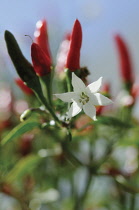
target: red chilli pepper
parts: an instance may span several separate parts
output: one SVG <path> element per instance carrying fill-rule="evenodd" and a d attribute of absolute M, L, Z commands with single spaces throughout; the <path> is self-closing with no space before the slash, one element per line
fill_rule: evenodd
<path fill-rule="evenodd" d="M 20 78 L 16 78 L 18 79 L 15 79 L 15 82 L 25 94 L 29 95 L 33 95 L 34 94 L 32 90 L 33 89 L 30 89 Z"/>
<path fill-rule="evenodd" d="M 122 77 L 123 82 L 133 84 L 134 80 L 133 70 L 131 60 L 131 58 L 127 44 L 126 44 L 120 35 L 115 35 L 114 38 L 116 42 L 118 50 L 119 57 L 120 69 L 121 79 Z"/>
<path fill-rule="evenodd" d="M 35 71 L 38 76 L 44 76 L 50 73 L 51 71 L 51 62 L 50 58 L 49 58 L 38 44 L 34 43 L 31 46 L 31 54 L 33 65 Z"/>
<path fill-rule="evenodd" d="M 80 51 L 82 43 L 82 30 L 80 22 L 77 19 L 74 24 L 71 36 L 71 40 L 70 47 L 67 58 L 66 66 L 65 67 L 69 69 L 69 70 L 73 72 L 74 71 L 80 68 Z"/>
<path fill-rule="evenodd" d="M 50 51 L 48 36 L 47 29 L 47 24 L 46 20 L 41 20 L 37 22 L 36 25 L 36 30 L 34 34 L 35 40 L 35 41 L 44 51 L 49 58 L 52 64 L 51 52 Z"/>

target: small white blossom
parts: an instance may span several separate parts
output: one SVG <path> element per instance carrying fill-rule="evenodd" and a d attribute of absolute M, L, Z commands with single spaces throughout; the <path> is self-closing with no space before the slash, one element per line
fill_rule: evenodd
<path fill-rule="evenodd" d="M 134 103 L 134 99 L 133 96 L 129 95 L 129 93 L 125 90 L 124 90 L 120 91 L 120 92 L 116 98 L 115 103 L 117 106 L 129 106 L 133 104 Z"/>
<path fill-rule="evenodd" d="M 62 100 L 62 101 L 71 103 L 72 101 L 72 104 L 68 112 L 68 118 L 74 117 L 76 115 L 83 109 L 86 115 L 87 115 L 94 120 L 96 120 L 96 110 L 95 106 L 102 105 L 102 106 L 111 104 L 112 103 L 113 103 L 110 99 L 99 93 L 97 93 L 99 90 L 101 86 L 102 82 L 102 77 L 101 77 L 96 81 L 90 84 L 86 87 L 82 80 L 73 73 L 72 74 L 72 81 L 73 91 L 75 92 L 70 92 L 58 94 L 53 94 L 57 97 Z"/>

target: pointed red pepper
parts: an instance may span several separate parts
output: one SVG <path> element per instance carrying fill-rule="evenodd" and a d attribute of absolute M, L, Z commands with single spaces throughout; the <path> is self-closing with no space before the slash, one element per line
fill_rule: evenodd
<path fill-rule="evenodd" d="M 52 64 L 51 52 L 50 51 L 48 36 L 47 29 L 47 24 L 46 20 L 41 20 L 37 22 L 36 25 L 36 30 L 34 34 L 35 40 L 35 41 L 44 51 L 49 58 Z"/>
<path fill-rule="evenodd" d="M 15 82 L 25 94 L 29 95 L 33 95 L 34 94 L 31 88 L 30 88 L 19 78 L 15 79 Z"/>
<path fill-rule="evenodd" d="M 31 54 L 33 65 L 35 71 L 38 76 L 44 76 L 50 73 L 51 71 L 51 62 L 50 58 L 46 55 L 42 48 L 37 44 L 36 43 L 32 43 L 31 48 Z"/>
<path fill-rule="evenodd" d="M 71 36 L 71 40 L 70 47 L 67 58 L 66 66 L 64 66 L 70 70 L 70 71 L 74 71 L 80 68 L 80 51 L 82 43 L 82 30 L 80 22 L 76 19 L 75 23 L 74 24 Z"/>
<path fill-rule="evenodd" d="M 133 84 L 134 80 L 133 70 L 131 60 L 131 55 L 130 55 L 128 47 L 126 43 L 121 36 L 117 34 L 117 35 L 114 36 L 114 38 L 116 42 L 119 56 L 120 72 L 121 77 L 123 81 L 123 82 L 131 84 Z"/>

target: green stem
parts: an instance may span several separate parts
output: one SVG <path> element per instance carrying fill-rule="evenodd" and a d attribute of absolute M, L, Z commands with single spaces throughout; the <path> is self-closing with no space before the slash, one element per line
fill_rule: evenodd
<path fill-rule="evenodd" d="M 83 193 L 81 197 L 81 202 L 83 203 L 87 195 L 87 193 L 89 189 L 92 179 L 92 176 L 90 170 L 88 170 L 88 175 L 85 188 Z"/>
<path fill-rule="evenodd" d="M 68 92 L 71 92 L 73 90 L 71 81 L 72 79 L 72 73 L 69 69 L 65 69 L 66 77 L 67 82 L 67 86 Z"/>
<path fill-rule="evenodd" d="M 61 122 L 60 121 L 51 107 L 47 102 L 45 98 L 41 92 L 39 93 L 40 94 L 36 93 L 37 98 L 41 101 L 41 103 L 45 105 L 46 109 L 50 112 L 55 121 L 60 125 L 61 125 Z"/>
<path fill-rule="evenodd" d="M 52 81 L 53 73 L 52 72 L 47 75 L 40 77 L 41 81 L 43 85 L 44 86 L 48 101 L 51 107 L 53 105 L 52 100 Z"/>
<path fill-rule="evenodd" d="M 75 201 L 74 210 L 83 210 L 84 208 L 85 199 L 86 199 L 89 188 L 91 184 L 92 179 L 92 175 L 90 170 L 88 168 L 88 174 L 85 187 L 83 192 L 80 197 L 76 196 L 75 199 Z"/>
<path fill-rule="evenodd" d="M 135 200 L 136 196 L 135 198 L 136 195 L 135 194 L 131 194 L 130 199 L 130 205 L 129 210 L 135 210 Z"/>
<path fill-rule="evenodd" d="M 118 129 L 116 133 L 112 138 L 113 139 L 109 139 L 109 143 L 103 156 L 98 162 L 96 165 L 97 165 L 97 168 L 99 168 L 110 156 L 113 150 L 113 148 L 115 144 L 123 134 L 125 132 L 124 129 L 120 130 Z"/>
<path fill-rule="evenodd" d="M 64 153 L 68 160 L 73 164 L 75 165 L 73 166 L 81 166 L 84 164 L 79 160 L 78 159 L 78 158 L 74 156 L 70 150 L 69 149 L 67 142 L 62 142 L 61 145 Z"/>
<path fill-rule="evenodd" d="M 116 183 L 118 182 L 114 179 L 115 178 L 111 176 L 111 178 L 113 178 L 115 186 L 117 190 L 118 195 L 118 199 L 120 206 L 120 210 L 126 209 L 126 194 L 125 193 L 121 188 L 119 184 L 120 183 Z"/>

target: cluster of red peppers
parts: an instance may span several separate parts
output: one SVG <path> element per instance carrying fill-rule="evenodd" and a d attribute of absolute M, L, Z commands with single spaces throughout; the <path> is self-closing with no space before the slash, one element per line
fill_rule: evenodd
<path fill-rule="evenodd" d="M 49 44 L 47 29 L 47 24 L 45 20 L 38 21 L 36 25 L 36 30 L 34 34 L 35 40 L 31 46 L 31 52 L 32 64 L 29 63 L 22 53 L 15 38 L 11 32 L 7 31 L 5 33 L 5 38 L 9 54 L 18 73 L 21 79 L 16 79 L 17 85 L 27 94 L 33 94 L 33 90 L 39 94 L 41 89 L 41 84 L 40 86 L 39 78 L 45 78 L 46 85 L 49 89 L 50 80 L 51 78 L 50 76 L 53 68 L 52 63 L 53 63 L 51 54 Z M 73 27 L 72 32 L 67 39 L 69 43 L 66 53 L 66 57 L 63 58 L 64 68 L 71 72 L 75 71 L 80 69 L 80 53 L 82 42 L 82 28 L 79 20 L 76 20 Z M 119 56 L 120 68 L 120 73 L 123 83 L 128 92 L 131 94 L 134 82 L 134 78 L 132 66 L 131 59 L 128 48 L 126 44 L 120 35 L 116 35 L 114 38 L 117 46 Z"/>
<path fill-rule="evenodd" d="M 52 69 L 52 59 L 49 45 L 47 29 L 47 24 L 45 20 L 42 21 L 39 21 L 36 25 L 37 28 L 34 34 L 35 38 L 35 42 L 32 43 L 31 48 L 31 55 L 33 66 L 29 63 L 23 55 L 13 34 L 8 31 L 5 32 L 5 38 L 9 54 L 18 73 L 21 79 L 16 79 L 17 84 L 24 92 L 28 94 L 32 94 L 32 90 L 31 92 L 26 86 L 34 90 L 33 85 L 35 82 L 38 88 L 39 86 L 37 77 L 42 77 L 51 73 Z M 80 51 L 82 40 L 82 31 L 80 21 L 76 20 L 73 27 L 70 40 L 70 46 L 65 65 L 65 68 L 67 68 L 71 71 L 74 71 L 80 68 Z M 32 79 L 34 80 L 32 83 Z"/>

